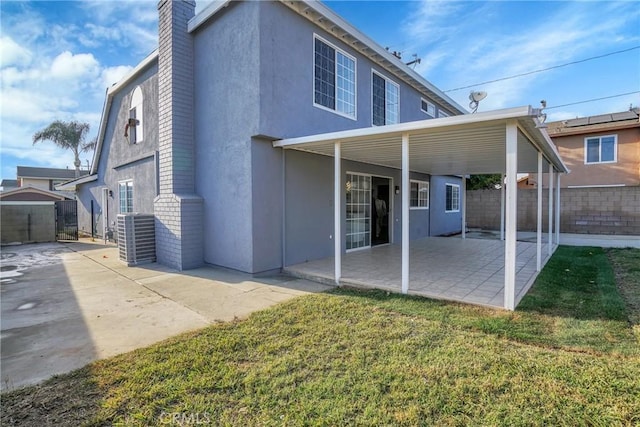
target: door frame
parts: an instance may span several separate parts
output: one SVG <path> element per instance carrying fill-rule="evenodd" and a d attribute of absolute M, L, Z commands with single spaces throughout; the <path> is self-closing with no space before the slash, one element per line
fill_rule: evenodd
<path fill-rule="evenodd" d="M 374 246 L 382 246 L 394 243 L 393 242 L 394 218 L 393 212 L 394 202 L 394 190 L 393 177 L 381 175 L 373 174 L 372 173 L 371 177 L 386 179 L 389 181 L 389 203 L 387 207 L 388 217 L 388 242 L 376 245 Z"/>
<path fill-rule="evenodd" d="M 348 175 L 368 176 L 371 181 L 371 186 L 374 177 L 378 178 L 387 179 L 389 180 L 389 206 L 387 207 L 388 215 L 388 232 L 389 242 L 374 246 L 382 246 L 392 244 L 394 240 L 394 194 L 395 196 L 394 187 L 394 178 L 391 176 L 382 175 L 373 173 L 362 172 L 358 172 L 350 170 L 346 170 L 344 176 L 344 182 L 346 183 L 346 179 Z M 372 223 L 373 213 L 371 210 L 369 217 L 369 245 L 350 249 L 346 249 L 346 253 L 354 252 L 372 248 L 372 233 L 374 224 Z M 345 218 L 343 237 L 346 244 L 347 230 L 346 223 L 347 219 Z M 346 195 L 345 193 L 344 206 L 343 214 L 346 214 Z M 370 192 L 374 189 L 370 188 L 369 192 Z"/>

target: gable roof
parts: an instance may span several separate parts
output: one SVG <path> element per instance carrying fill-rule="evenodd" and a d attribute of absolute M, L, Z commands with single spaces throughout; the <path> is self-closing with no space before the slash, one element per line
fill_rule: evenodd
<path fill-rule="evenodd" d="M 627 111 L 622 112 L 597 115 L 581 118 L 552 122 L 547 124 L 549 136 L 572 135 L 617 129 L 640 127 L 640 108 L 634 108 Z"/>
<path fill-rule="evenodd" d="M 155 49 L 133 69 L 119 81 L 106 89 L 106 94 L 102 112 L 99 130 L 97 138 L 97 143 L 90 171 L 91 175 L 97 174 L 97 170 L 101 153 L 109 115 L 114 96 L 125 86 L 128 84 L 138 76 L 149 66 L 155 62 L 157 62 L 158 56 L 158 49 Z"/>
<path fill-rule="evenodd" d="M 86 183 L 96 181 L 98 177 L 96 173 L 91 175 L 86 175 L 82 177 L 72 180 L 56 186 L 56 190 L 63 191 L 76 191 L 76 186 Z"/>
<path fill-rule="evenodd" d="M 438 103 L 454 114 L 468 114 L 466 110 L 455 101 L 395 56 L 345 20 L 321 2 L 316 0 L 303 0 L 291 1 L 279 0 L 282 4 L 290 8 L 313 23 L 344 42 L 363 55 L 384 68 L 393 72 L 406 83 Z M 217 0 L 213 2 L 189 21 L 187 31 L 192 32 L 229 5 L 230 1 Z"/>
<path fill-rule="evenodd" d="M 52 179 L 59 179 L 68 180 L 76 178 L 75 169 L 46 168 L 39 167 L 17 166 L 17 178 L 29 178 Z M 80 177 L 88 174 L 88 170 L 80 170 Z"/>
<path fill-rule="evenodd" d="M 42 189 L 30 186 L 20 187 L 0 193 L 0 200 L 7 201 L 50 201 L 70 199 L 67 195 L 57 192 Z"/>
<path fill-rule="evenodd" d="M 4 188 L 11 188 L 19 186 L 16 179 L 4 179 L 0 182 L 0 186 L 1 186 Z"/>

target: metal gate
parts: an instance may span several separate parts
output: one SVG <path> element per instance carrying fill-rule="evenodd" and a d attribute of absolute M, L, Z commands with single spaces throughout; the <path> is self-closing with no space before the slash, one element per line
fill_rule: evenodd
<path fill-rule="evenodd" d="M 55 201 L 56 219 L 56 240 L 78 240 L 77 204 L 76 200 Z"/>

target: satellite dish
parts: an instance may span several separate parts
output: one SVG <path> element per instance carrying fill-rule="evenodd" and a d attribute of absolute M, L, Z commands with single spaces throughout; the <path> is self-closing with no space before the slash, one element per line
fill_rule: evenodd
<path fill-rule="evenodd" d="M 477 91 L 475 92 L 471 92 L 469 96 L 469 99 L 470 101 L 478 103 L 479 102 L 487 97 L 487 92 L 481 91 Z"/>
<path fill-rule="evenodd" d="M 487 97 L 487 92 L 481 91 L 472 91 L 469 96 L 470 104 L 469 102 L 469 107 L 472 111 L 472 113 L 474 113 L 478 110 L 479 102 Z"/>

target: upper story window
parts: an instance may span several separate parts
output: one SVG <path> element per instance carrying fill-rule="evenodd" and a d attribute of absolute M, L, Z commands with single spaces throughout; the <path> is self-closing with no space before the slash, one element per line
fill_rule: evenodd
<path fill-rule="evenodd" d="M 376 126 L 392 124 L 398 123 L 399 119 L 399 88 L 398 84 L 376 72 L 372 71 L 372 123 Z"/>
<path fill-rule="evenodd" d="M 445 212 L 460 212 L 460 186 L 455 184 L 446 184 Z"/>
<path fill-rule="evenodd" d="M 353 119 L 356 119 L 356 62 L 355 58 L 325 41 L 316 35 L 314 39 L 314 105 L 326 108 Z"/>
<path fill-rule="evenodd" d="M 447 117 L 451 116 L 446 112 L 442 110 L 439 109 L 438 112 L 438 118 Z"/>
<path fill-rule="evenodd" d="M 421 110 L 425 113 L 433 118 L 437 117 L 436 116 L 436 109 L 435 104 L 432 103 L 422 98 L 421 101 Z"/>
<path fill-rule="evenodd" d="M 617 135 L 607 135 L 609 136 L 591 137 L 585 138 L 585 164 L 600 163 L 612 163 L 617 161 Z"/>
<path fill-rule="evenodd" d="M 421 208 L 425 209 L 429 209 L 429 183 L 425 181 L 411 180 L 410 183 L 410 208 L 415 209 Z"/>
<path fill-rule="evenodd" d="M 133 92 L 131 100 L 131 106 L 129 112 L 128 132 L 129 142 L 135 144 L 139 143 L 143 141 L 143 97 L 141 88 L 138 86 Z M 125 132 L 125 136 L 127 136 L 127 132 Z"/>
<path fill-rule="evenodd" d="M 133 212 L 133 180 L 128 180 L 119 182 L 119 213 L 128 213 Z"/>

